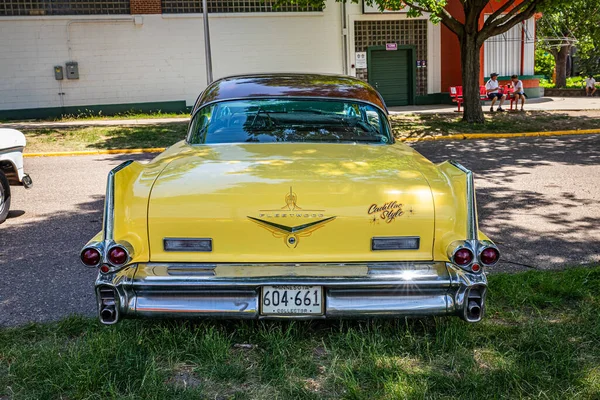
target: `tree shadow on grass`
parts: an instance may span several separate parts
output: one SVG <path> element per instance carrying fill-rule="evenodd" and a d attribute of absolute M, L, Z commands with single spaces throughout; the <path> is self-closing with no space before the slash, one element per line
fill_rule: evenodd
<path fill-rule="evenodd" d="M 214 398 L 233 398 L 244 394 L 261 399 L 267 393 L 274 398 L 349 398 L 355 399 L 438 398 L 526 398 L 532 395 L 550 398 L 595 398 L 598 392 L 600 345 L 593 337 L 599 325 L 598 314 L 581 298 L 556 305 L 544 305 L 545 300 L 553 299 L 555 295 L 526 280 L 519 282 L 513 277 L 510 285 L 492 283 L 492 293 L 502 292 L 517 284 L 517 289 L 503 296 L 515 296 L 517 301 L 492 300 L 491 317 L 474 326 L 454 318 L 387 319 L 348 321 L 157 321 L 124 321 L 113 327 L 101 327 L 94 320 L 73 318 L 48 327 L 33 326 L 19 330 L 19 338 L 10 339 L 21 351 L 11 360 L 13 371 L 7 384 L 25 394 L 70 395 L 88 396 L 109 389 L 123 397 L 144 398 L 150 388 L 156 387 L 162 398 L 177 398 L 183 394 Z M 174 385 L 163 395 L 166 386 L 173 385 L 182 370 L 200 384 L 175 393 Z M 91 368 L 104 372 L 99 380 L 90 380 L 83 374 L 72 375 L 72 371 L 87 371 Z M 572 283 L 598 283 L 598 278 L 581 274 Z M 34 385 L 26 385 L 33 377 L 46 374 L 48 369 L 56 372 Z M 526 297 L 535 289 L 539 302 Z M 29 354 L 35 355 L 35 365 L 27 364 Z M 102 343 L 119 346 L 118 353 Z M 61 379 L 61 374 L 71 374 L 69 379 Z M 53 355 L 60 350 L 61 358 Z"/>
<path fill-rule="evenodd" d="M 177 142 L 185 139 L 187 131 L 188 123 L 176 123 L 123 127 L 117 127 L 111 130 L 109 134 L 100 142 L 89 146 L 90 148 L 109 149 L 153 148 L 168 147 Z"/>
<path fill-rule="evenodd" d="M 59 128 L 51 128 L 24 130 L 30 144 L 28 151 L 42 152 L 48 151 L 94 150 L 147 148 L 168 147 L 176 142 L 184 139 L 187 131 L 187 123 L 172 123 L 145 125 L 115 126 L 99 126 Z"/>
<path fill-rule="evenodd" d="M 600 115 L 571 115 L 567 112 L 529 111 L 531 112 L 512 112 L 489 114 L 485 114 L 486 124 L 470 124 L 462 122 L 460 114 L 423 114 L 395 115 L 391 117 L 393 131 L 397 138 L 417 138 L 442 135 L 470 133 L 513 133 L 583 129 L 600 129 Z"/>

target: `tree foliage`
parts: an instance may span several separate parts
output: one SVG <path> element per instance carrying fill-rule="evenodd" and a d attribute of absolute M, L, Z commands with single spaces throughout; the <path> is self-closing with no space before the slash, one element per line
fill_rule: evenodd
<path fill-rule="evenodd" d="M 541 39 L 540 46 L 554 56 L 556 67 L 556 87 L 564 87 L 566 83 L 567 69 L 567 57 L 571 52 L 573 46 L 577 47 L 577 54 L 586 73 L 593 73 L 597 71 L 586 71 L 592 69 L 595 61 L 597 66 L 598 49 L 600 45 L 600 0 L 572 0 L 561 2 L 560 6 L 549 9 L 544 14 L 538 25 L 538 35 Z"/>
<path fill-rule="evenodd" d="M 430 19 L 435 23 L 440 22 L 450 29 L 458 37 L 461 49 L 461 59 L 464 106 L 463 120 L 472 123 L 483 123 L 484 119 L 479 97 L 480 50 L 486 39 L 506 32 L 516 25 L 530 18 L 542 7 L 554 0 L 507 0 L 502 3 L 498 0 L 459 0 L 465 16 L 453 15 L 444 7 L 448 4 L 446 0 L 371 0 L 379 5 L 380 9 L 406 6 L 410 8 L 407 14 L 411 17 L 421 16 L 425 12 L 430 13 Z M 481 18 L 488 5 L 491 5 L 492 12 L 482 25 Z"/>
<path fill-rule="evenodd" d="M 549 79 L 552 77 L 555 66 L 555 61 L 553 55 L 551 54 L 545 49 L 539 46 L 535 49 L 535 64 L 534 73 L 537 75 L 543 75 Z"/>
<path fill-rule="evenodd" d="M 462 80 L 464 103 L 463 121 L 475 123 L 484 123 L 484 117 L 479 98 L 480 50 L 486 39 L 506 32 L 519 23 L 528 19 L 543 8 L 564 0 L 459 0 L 463 10 L 462 15 L 452 15 L 446 8 L 447 0 L 365 0 L 369 6 L 377 5 L 381 11 L 407 9 L 408 17 L 418 17 L 427 12 L 432 23 L 442 23 L 457 36 L 460 44 L 461 53 Z M 294 3 L 302 2 L 307 5 L 324 7 L 326 0 L 277 0 L 277 4 Z M 482 25 L 480 21 L 488 5 L 492 5 L 492 12 Z M 361 0 L 349 0 L 355 4 Z M 348 0 L 336 0 L 343 2 Z"/>

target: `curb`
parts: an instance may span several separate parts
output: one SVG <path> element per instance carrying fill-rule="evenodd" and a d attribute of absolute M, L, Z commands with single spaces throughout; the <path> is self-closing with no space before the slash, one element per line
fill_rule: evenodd
<path fill-rule="evenodd" d="M 472 133 L 468 134 L 460 134 L 433 136 L 429 136 L 418 138 L 399 138 L 398 141 L 403 142 L 419 142 L 430 141 L 453 140 L 499 139 L 509 138 L 530 137 L 564 136 L 579 135 L 600 134 L 600 129 L 590 129 L 586 130 L 575 130 L 559 131 L 537 132 L 515 133 L 500 133 L 494 134 L 486 133 L 476 134 Z M 45 157 L 68 156 L 98 155 L 115 154 L 132 154 L 155 153 L 163 152 L 166 148 L 145 148 L 141 149 L 123 149 L 101 150 L 83 151 L 61 152 L 29 153 L 24 153 L 23 157 Z"/>
<path fill-rule="evenodd" d="M 589 129 L 585 130 L 572 130 L 558 131 L 536 132 L 514 133 L 500 133 L 494 134 L 486 133 L 476 134 L 478 133 L 455 134 L 449 135 L 429 136 L 418 138 L 399 138 L 398 141 L 405 142 L 439 141 L 442 140 L 464 140 L 487 139 L 520 138 L 518 137 L 537 137 L 558 136 L 579 135 L 600 134 L 600 129 Z"/>

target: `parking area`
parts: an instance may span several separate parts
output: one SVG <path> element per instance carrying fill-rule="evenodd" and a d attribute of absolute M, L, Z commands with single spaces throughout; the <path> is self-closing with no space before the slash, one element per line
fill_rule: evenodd
<path fill-rule="evenodd" d="M 512 272 L 534 268 L 543 269 L 592 264 L 600 262 L 600 139 L 600 135 L 585 136 L 416 143 L 413 147 L 435 162 L 453 158 L 475 171 L 481 229 L 496 241 L 503 253 L 503 261 L 495 270 Z M 95 310 L 93 286 L 96 271 L 84 268 L 78 260 L 78 253 L 83 244 L 100 229 L 106 176 L 110 169 L 127 159 L 148 160 L 152 155 L 94 156 L 35 158 L 26 158 L 26 168 L 34 180 L 34 188 L 28 191 L 14 186 L 12 210 L 6 223 L 0 226 L 0 325 L 13 325 L 36 321 L 54 320 L 73 313 L 92 315 Z"/>

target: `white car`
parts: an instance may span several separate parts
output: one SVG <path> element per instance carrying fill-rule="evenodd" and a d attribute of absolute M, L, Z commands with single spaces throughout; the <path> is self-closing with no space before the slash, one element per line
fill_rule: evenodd
<path fill-rule="evenodd" d="M 6 220 L 10 208 L 11 198 L 10 184 L 21 184 L 26 188 L 31 188 L 32 181 L 29 175 L 24 173 L 23 164 L 23 151 L 26 145 L 26 139 L 22 132 L 12 129 L 0 129 L 0 224 Z"/>

